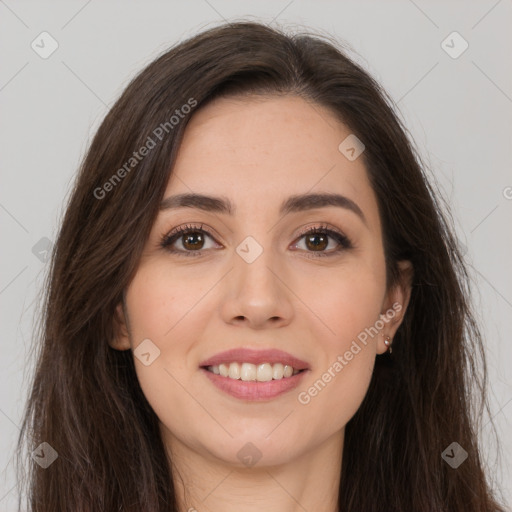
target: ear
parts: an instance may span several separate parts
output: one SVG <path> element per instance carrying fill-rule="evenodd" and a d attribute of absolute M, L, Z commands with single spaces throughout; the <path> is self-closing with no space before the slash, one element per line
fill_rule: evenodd
<path fill-rule="evenodd" d="M 117 306 L 115 310 L 114 317 L 114 339 L 109 341 L 109 345 L 114 349 L 122 351 L 127 350 L 131 348 L 127 318 L 127 314 L 123 306 L 123 302 L 120 302 Z"/>
<path fill-rule="evenodd" d="M 411 295 L 414 270 L 411 262 L 407 260 L 398 261 L 399 275 L 398 281 L 386 294 L 381 313 L 381 318 L 384 322 L 384 326 L 381 330 L 377 344 L 377 353 L 381 354 L 387 351 L 388 347 L 384 343 L 385 336 L 389 336 L 392 344 L 395 335 L 404 318 Z"/>

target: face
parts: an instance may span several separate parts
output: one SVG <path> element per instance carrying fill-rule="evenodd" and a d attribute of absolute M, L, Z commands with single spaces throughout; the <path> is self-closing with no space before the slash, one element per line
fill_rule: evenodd
<path fill-rule="evenodd" d="M 126 292 L 125 307 L 117 309 L 126 327 L 111 344 L 118 349 L 133 349 L 137 376 L 144 394 L 160 420 L 163 438 L 170 450 L 179 445 L 203 457 L 243 466 L 243 455 L 252 450 L 261 458 L 259 464 L 282 464 L 302 455 L 337 435 L 342 440 L 345 425 L 356 412 L 366 394 L 376 357 L 387 349 L 380 334 L 393 336 L 405 311 L 409 290 L 402 287 L 387 289 L 381 227 L 376 200 L 361 157 L 351 161 L 337 148 L 351 132 L 328 110 L 298 97 L 220 98 L 195 113 L 187 127 L 165 195 L 163 206 L 154 224 L 137 271 Z M 343 196 L 335 202 L 316 200 L 288 202 L 294 195 L 326 194 Z M 179 206 L 172 198 L 183 193 L 215 197 L 220 201 L 193 201 Z M 280 379 L 286 363 L 300 372 Z M 231 204 L 231 213 L 218 206 L 225 200 Z M 222 351 L 248 349 L 223 357 Z M 236 379 L 239 370 L 247 380 Z M 223 360 L 227 366 L 215 369 Z"/>

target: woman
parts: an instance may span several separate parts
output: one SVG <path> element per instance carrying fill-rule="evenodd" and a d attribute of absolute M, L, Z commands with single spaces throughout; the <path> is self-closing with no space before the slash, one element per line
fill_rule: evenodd
<path fill-rule="evenodd" d="M 477 357 L 483 357 L 481 338 L 470 309 L 466 271 L 451 228 L 389 101 L 374 80 L 331 43 L 309 35 L 290 36 L 259 24 L 241 22 L 210 29 L 162 54 L 132 81 L 100 126 L 84 161 L 69 202 L 52 261 L 39 359 L 19 442 L 27 441 L 31 458 L 28 493 L 30 511 L 233 511 L 486 511 L 503 510 L 494 499 L 483 471 L 475 430 L 473 382 L 486 405 Z"/>

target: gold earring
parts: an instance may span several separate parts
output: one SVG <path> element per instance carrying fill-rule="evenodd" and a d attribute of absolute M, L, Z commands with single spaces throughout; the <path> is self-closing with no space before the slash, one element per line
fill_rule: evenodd
<path fill-rule="evenodd" d="M 388 347 L 390 355 L 392 353 L 391 340 L 390 336 L 388 335 L 386 335 L 384 340 L 384 344 Z"/>

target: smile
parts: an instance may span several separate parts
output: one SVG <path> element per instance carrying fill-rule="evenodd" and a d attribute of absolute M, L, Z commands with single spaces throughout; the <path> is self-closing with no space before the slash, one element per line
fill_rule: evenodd
<path fill-rule="evenodd" d="M 199 363 L 199 369 L 212 384 L 221 391 L 238 399 L 250 401 L 263 401 L 272 399 L 297 387 L 304 377 L 311 369 L 307 362 L 289 353 L 275 349 L 260 349 L 236 348 L 219 353 Z"/>
<path fill-rule="evenodd" d="M 303 370 L 294 369 L 292 366 L 279 363 L 272 364 L 268 363 L 259 364 L 231 362 L 232 363 L 209 366 L 206 369 L 214 374 L 236 380 L 248 381 L 267 382 L 273 380 L 279 380 L 291 377 Z"/>

